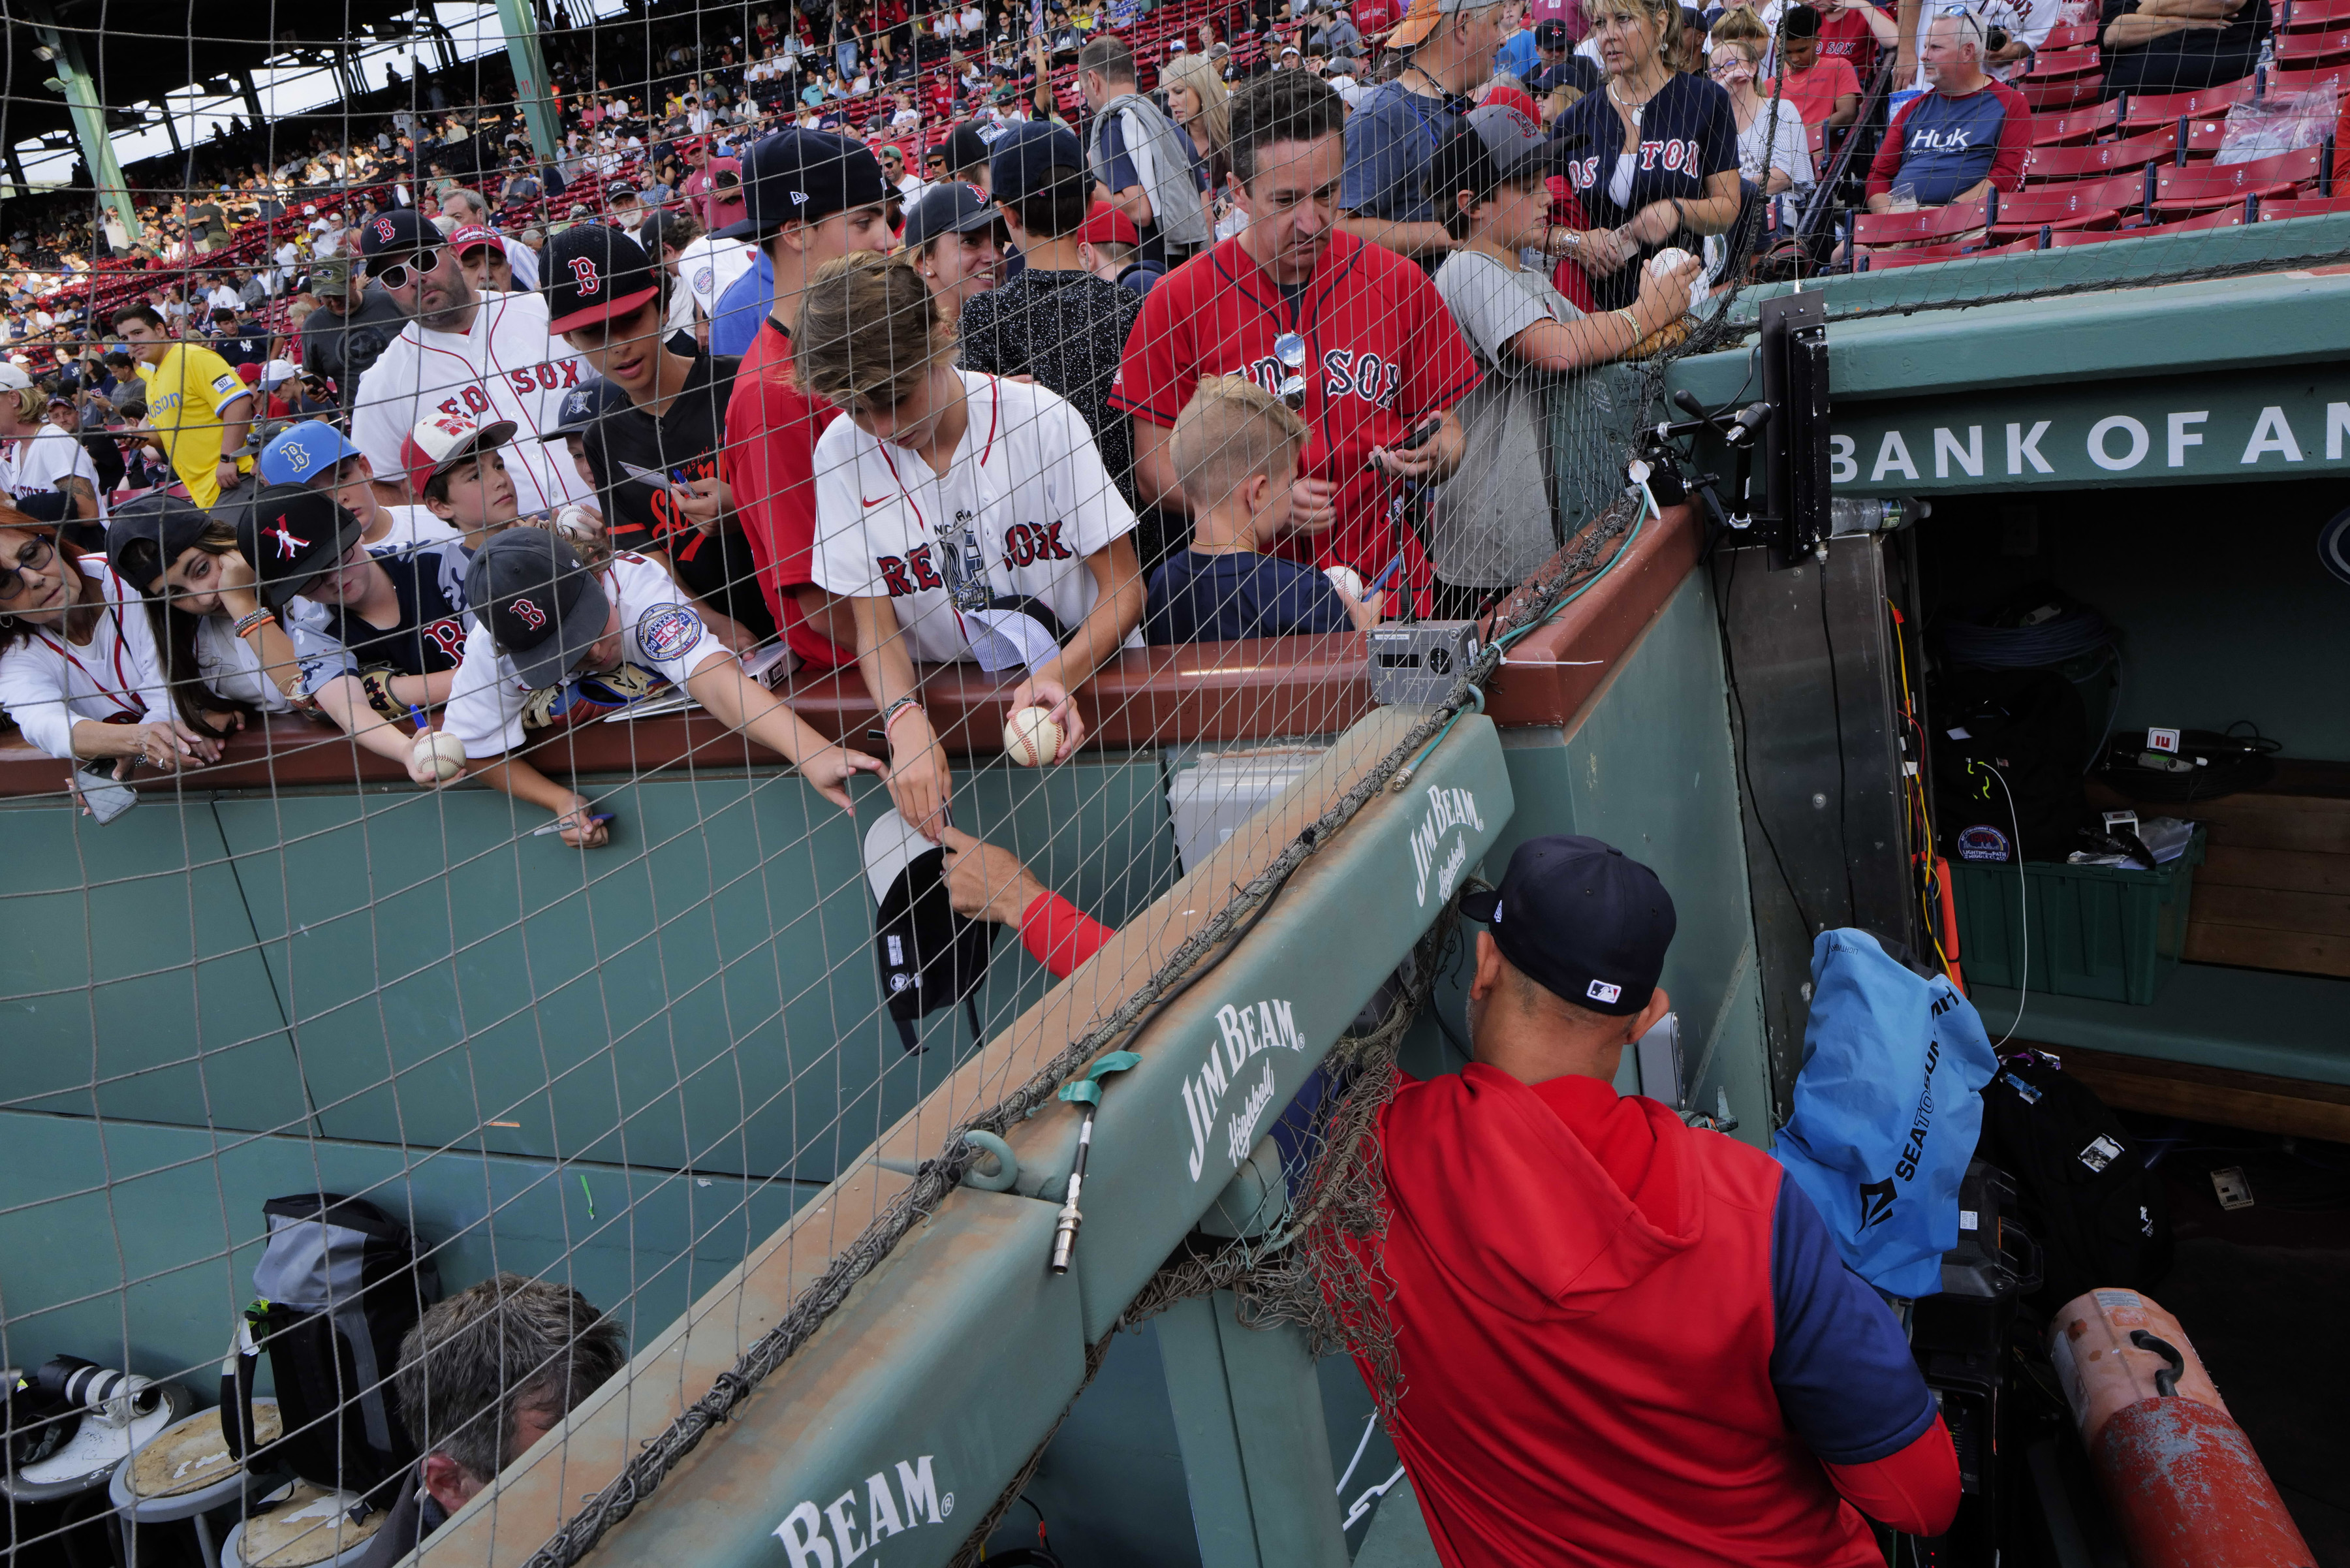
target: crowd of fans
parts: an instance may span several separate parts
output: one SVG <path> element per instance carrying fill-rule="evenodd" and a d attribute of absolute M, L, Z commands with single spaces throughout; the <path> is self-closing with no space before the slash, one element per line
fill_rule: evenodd
<path fill-rule="evenodd" d="M 915 662 L 964 659 L 1024 676 L 1014 700 L 1052 711 L 1071 752 L 1084 732 L 1072 696 L 1121 645 L 1344 630 L 1391 616 L 1474 615 L 1537 567 L 1566 536 L 1545 411 L 1576 371 L 1672 342 L 1695 292 L 1733 285 L 1810 195 L 1830 136 L 1885 124 L 1884 86 L 1905 88 L 1866 176 L 1867 205 L 1961 203 L 2015 180 L 2026 112 L 2012 77 L 2064 14 L 2058 0 L 1887 13 L 1866 0 L 1747 0 L 1703 16 L 1664 0 L 1415 0 L 1405 13 L 1310 0 L 1021 7 L 846 0 L 769 14 L 713 45 L 687 20 L 546 35 L 561 147 L 542 161 L 512 100 L 454 102 L 440 80 L 386 83 L 408 100 L 355 142 L 287 128 L 232 128 L 187 195 L 141 206 L 141 235 L 93 267 L 88 228 L 43 227 L 14 284 L 0 386 L 0 471 L 17 509 L 0 527 L 0 704 L 43 750 L 115 770 L 210 762 L 249 714 L 303 711 L 432 782 L 461 768 L 556 813 L 568 843 L 601 843 L 602 820 L 517 754 L 525 730 L 595 716 L 673 684 L 802 764 L 828 794 L 880 760 L 824 742 L 769 693 L 777 672 L 856 666 L 881 712 L 890 787 L 911 821 L 941 822 L 951 780 L 919 701 Z M 2163 33 L 2203 76 L 2228 69 L 2234 21 Z M 292 134 L 298 152 L 246 158 L 251 142 Z"/>

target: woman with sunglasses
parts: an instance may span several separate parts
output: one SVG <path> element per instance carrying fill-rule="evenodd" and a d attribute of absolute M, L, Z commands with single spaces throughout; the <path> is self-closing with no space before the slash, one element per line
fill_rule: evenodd
<path fill-rule="evenodd" d="M 1767 97 L 1758 90 L 1758 78 L 1771 38 L 1752 12 L 1742 9 L 1726 12 L 1711 30 L 1711 78 L 1727 92 L 1737 128 L 1742 195 L 1784 198 L 1779 220 L 1783 226 L 1793 222 L 1794 208 L 1814 183 L 1808 131 L 1798 106 L 1782 97 Z M 1710 238 L 1708 247 L 1710 265 L 1721 246 Z"/>
<path fill-rule="evenodd" d="M 1594 228 L 1566 234 L 1567 254 L 1589 275 L 1596 302 L 1605 311 L 1628 308 L 1638 293 L 1641 264 L 1668 246 L 1694 249 L 1702 236 L 1730 231 L 1741 208 L 1735 122 L 1724 89 L 1705 78 L 1674 69 L 1686 24 L 1674 0 L 1583 0 L 1607 78 L 1604 90 L 1586 95 L 1557 119 L 1551 136 L 1575 151 L 1566 175 Z"/>
<path fill-rule="evenodd" d="M 127 779 L 141 761 L 168 773 L 217 760 L 220 742 L 175 717 L 151 625 L 138 605 L 139 595 L 102 562 L 55 541 L 51 533 L 11 507 L 0 506 L 0 702 L 29 742 L 52 757 L 78 763 L 114 759 L 113 776 Z"/>

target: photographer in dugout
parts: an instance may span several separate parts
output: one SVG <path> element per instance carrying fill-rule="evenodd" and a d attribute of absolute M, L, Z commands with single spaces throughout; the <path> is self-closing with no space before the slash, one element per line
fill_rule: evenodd
<path fill-rule="evenodd" d="M 682 355 L 674 335 L 665 337 L 660 282 L 652 261 L 639 243 L 608 225 L 581 225 L 551 239 L 545 277 L 551 327 L 608 381 L 627 392 L 629 406 L 607 411 L 583 431 L 583 451 L 596 480 L 609 543 L 656 560 L 699 605 L 713 636 L 739 656 L 775 638 L 777 629 L 735 508 L 731 483 L 734 464 L 724 450 L 725 420 L 740 360 L 702 352 Z"/>

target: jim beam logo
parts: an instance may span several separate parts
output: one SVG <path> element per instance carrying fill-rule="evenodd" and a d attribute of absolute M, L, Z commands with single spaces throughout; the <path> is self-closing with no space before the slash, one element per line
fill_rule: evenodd
<path fill-rule="evenodd" d="M 1188 1159 L 1189 1176 L 1197 1183 L 1206 1168 L 1208 1145 L 1221 1129 L 1228 1162 L 1220 1169 L 1237 1168 L 1255 1145 L 1258 1124 L 1275 1095 L 1274 1065 L 1268 1059 L 1250 1083 L 1249 1064 L 1256 1056 L 1279 1048 L 1301 1054 L 1305 1044 L 1295 1023 L 1292 1003 L 1284 999 L 1266 999 L 1253 1002 L 1222 1006 L 1215 1015 L 1219 1033 L 1208 1044 L 1202 1065 L 1184 1080 L 1183 1096 L 1194 1146 Z"/>
<path fill-rule="evenodd" d="M 1468 860 L 1467 829 L 1485 829 L 1471 790 L 1431 785 L 1425 790 L 1426 805 L 1422 820 L 1409 836 L 1416 873 L 1416 897 L 1419 907 L 1426 908 L 1432 877 L 1439 903 L 1450 898 Z M 1448 851 L 1442 847 L 1446 835 L 1459 833 Z"/>
<path fill-rule="evenodd" d="M 924 1455 L 910 1462 L 900 1460 L 894 1465 L 895 1488 L 889 1471 L 878 1471 L 821 1507 L 814 1501 L 801 1501 L 772 1532 L 783 1542 L 792 1568 L 847 1568 L 891 1535 L 944 1522 L 954 1512 L 955 1493 L 939 1491 L 933 1478 L 933 1456 Z"/>

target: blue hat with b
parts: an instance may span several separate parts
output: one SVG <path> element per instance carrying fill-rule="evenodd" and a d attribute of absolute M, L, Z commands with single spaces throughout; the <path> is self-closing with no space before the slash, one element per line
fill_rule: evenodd
<path fill-rule="evenodd" d="M 265 484 L 308 484 L 322 475 L 331 473 L 345 459 L 363 454 L 335 427 L 322 421 L 307 421 L 286 429 L 265 446 L 256 464 Z"/>

